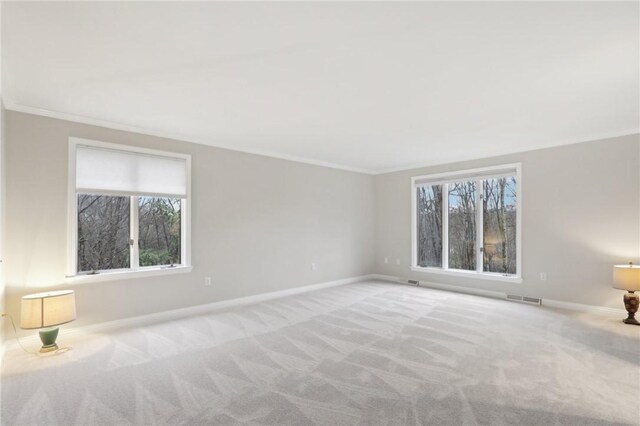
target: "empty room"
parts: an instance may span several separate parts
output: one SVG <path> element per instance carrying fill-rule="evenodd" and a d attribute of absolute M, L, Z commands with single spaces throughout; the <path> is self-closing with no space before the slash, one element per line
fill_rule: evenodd
<path fill-rule="evenodd" d="M 0 1 L 0 424 L 7 425 L 620 425 L 640 426 L 640 70 L 640 1 L 375 2 Z"/>

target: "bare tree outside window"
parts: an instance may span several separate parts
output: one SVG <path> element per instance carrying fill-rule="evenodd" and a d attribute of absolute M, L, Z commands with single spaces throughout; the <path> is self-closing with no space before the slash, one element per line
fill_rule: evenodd
<path fill-rule="evenodd" d="M 151 266 L 177 264 L 181 264 L 181 200 L 173 198 L 139 197 L 139 266 Z"/>
<path fill-rule="evenodd" d="M 130 247 L 129 243 L 130 235 L 130 197 L 83 194 L 78 194 L 77 199 L 78 237 L 77 266 L 78 272 L 130 268 Z"/>
<path fill-rule="evenodd" d="M 417 237 L 418 257 L 417 261 L 419 266 L 424 267 L 442 267 L 442 185 L 435 185 L 433 186 L 423 186 L 417 188 L 417 225 L 418 233 Z"/>
<path fill-rule="evenodd" d="M 495 272 L 507 274 L 516 274 L 516 230 L 517 206 L 516 181 L 515 177 L 486 179 L 483 184 L 484 201 L 483 214 L 483 236 L 484 243 L 483 256 L 484 260 L 483 271 L 488 272 Z"/>
<path fill-rule="evenodd" d="M 475 252 L 476 242 L 476 181 L 465 181 L 463 182 L 456 182 L 449 185 L 449 212 L 448 223 L 449 227 L 448 231 L 449 239 L 449 268 L 453 269 L 470 270 L 476 270 L 476 256 Z"/>
<path fill-rule="evenodd" d="M 487 172 L 486 177 L 481 174 L 474 175 L 471 170 L 468 177 L 455 177 L 456 181 L 435 185 L 414 183 L 416 206 L 413 232 L 415 232 L 415 266 L 422 268 L 437 268 L 498 274 L 517 277 L 518 273 L 518 191 L 517 170 L 505 172 L 499 171 L 491 177 L 491 171 Z M 421 176 L 420 181 L 428 181 L 429 176 Z"/>

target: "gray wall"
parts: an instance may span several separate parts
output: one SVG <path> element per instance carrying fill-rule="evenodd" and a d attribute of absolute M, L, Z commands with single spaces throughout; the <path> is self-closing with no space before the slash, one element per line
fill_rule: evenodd
<path fill-rule="evenodd" d="M 480 160 L 372 176 L 292 162 L 177 141 L 8 111 L 6 115 L 6 226 L 4 251 L 7 311 L 18 317 L 20 296 L 50 288 L 72 288 L 77 291 L 78 326 L 372 273 L 403 277 L 593 305 L 621 308 L 621 291 L 611 289 L 611 264 L 640 260 L 640 141 L 637 135 Z M 72 136 L 191 154 L 193 163 L 192 238 L 193 273 L 96 283 L 65 284 L 67 241 L 67 137 Z M 522 162 L 523 234 L 523 284 L 444 277 L 410 271 L 410 176 L 509 163 Z M 204 276 L 213 276 L 213 287 L 204 287 Z M 539 281 L 539 272 L 548 272 L 548 281 Z M 318 270 L 311 271 L 310 262 L 318 263 Z"/>
<path fill-rule="evenodd" d="M 376 211 L 376 250 L 375 273 L 474 288 L 622 309 L 622 292 L 611 288 L 612 265 L 631 261 L 638 262 L 640 254 L 640 136 L 630 136 L 527 152 L 513 155 L 379 175 L 375 177 Z M 523 283 L 519 284 L 452 277 L 410 271 L 411 241 L 411 221 L 410 178 L 414 176 L 510 163 L 522 162 L 522 249 Z M 539 280 L 540 271 L 548 274 L 547 282 Z M 389 264 L 384 263 L 384 257 L 389 257 Z M 400 259 L 401 265 L 395 265 L 396 258 Z"/>
<path fill-rule="evenodd" d="M 4 106 L 2 103 L 2 98 L 0 95 L 0 313 L 5 313 L 5 290 L 4 267 L 4 240 L 5 218 L 5 208 L 6 204 L 5 199 L 6 189 L 5 168 L 5 120 L 6 114 Z M 5 338 L 4 332 L 5 328 L 0 323 L 0 363 L 1 365 L 3 352 L 2 351 Z M 0 321 L 6 322 L 3 317 Z"/>
<path fill-rule="evenodd" d="M 94 323 L 301 286 L 367 274 L 373 270 L 374 246 L 374 178 L 367 175 L 242 153 L 195 144 L 130 133 L 9 111 L 6 117 L 7 145 L 6 242 L 5 259 L 8 311 L 17 316 L 19 312 L 19 299 L 22 295 L 54 287 L 72 288 L 76 291 L 78 319 L 75 325 Z M 67 218 L 68 140 L 70 136 L 192 154 L 192 263 L 194 267 L 192 273 L 107 282 L 70 285 L 65 283 L 67 243 Z M 204 287 L 204 276 L 213 277 L 213 287 Z M 317 270 L 311 271 L 311 262 L 317 263 Z"/>

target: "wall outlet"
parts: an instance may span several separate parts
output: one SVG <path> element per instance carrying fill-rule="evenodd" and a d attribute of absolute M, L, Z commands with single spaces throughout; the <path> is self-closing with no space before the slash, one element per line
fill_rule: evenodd
<path fill-rule="evenodd" d="M 315 270 L 313 271 L 317 270 L 317 264 L 315 263 L 311 263 L 311 270 Z"/>
<path fill-rule="evenodd" d="M 208 287 L 213 285 L 212 284 L 211 277 L 205 277 L 204 280 L 204 285 Z"/>
<path fill-rule="evenodd" d="M 545 272 L 541 272 L 539 276 L 540 276 L 540 280 L 542 281 L 546 281 L 547 279 L 547 273 Z"/>
<path fill-rule="evenodd" d="M 401 263 L 399 258 L 396 258 L 396 265 L 400 265 Z"/>
<path fill-rule="evenodd" d="M 384 263 L 387 264 L 388 264 L 388 260 L 389 261 L 388 257 L 385 257 L 384 259 Z"/>

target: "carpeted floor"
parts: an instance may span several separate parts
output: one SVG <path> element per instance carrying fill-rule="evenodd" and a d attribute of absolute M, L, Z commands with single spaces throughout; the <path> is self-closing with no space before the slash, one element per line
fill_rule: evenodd
<path fill-rule="evenodd" d="M 101 335 L 63 337 L 61 344 L 73 344 L 72 351 L 45 358 L 26 355 L 13 348 L 6 355 L 3 370 L 1 420 L 3 425 L 210 424 L 338 425 L 342 424 L 391 425 L 525 424 L 536 425 L 640 424 L 640 327 L 622 325 L 618 318 L 569 312 L 429 289 L 367 281 L 208 314 Z"/>

